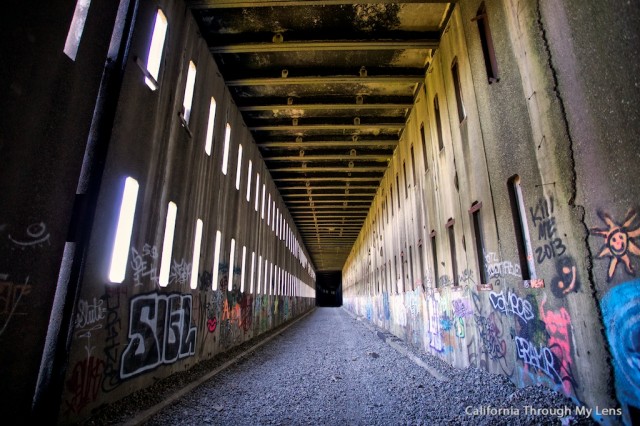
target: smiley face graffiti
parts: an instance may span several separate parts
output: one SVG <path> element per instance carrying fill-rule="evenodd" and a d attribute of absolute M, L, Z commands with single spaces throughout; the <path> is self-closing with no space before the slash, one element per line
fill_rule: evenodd
<path fill-rule="evenodd" d="M 609 265 L 607 276 L 607 281 L 611 281 L 618 265 L 621 261 L 625 266 L 626 272 L 631 275 L 635 275 L 635 270 L 631 262 L 630 254 L 640 257 L 640 249 L 635 243 L 633 238 L 640 236 L 640 225 L 637 225 L 634 229 L 633 224 L 636 219 L 637 214 L 634 210 L 630 210 L 627 215 L 622 225 L 617 224 L 607 213 L 599 213 L 599 216 L 608 227 L 603 229 L 595 228 L 591 229 L 592 234 L 601 236 L 605 238 L 605 243 L 598 254 L 598 258 L 607 257 L 611 258 Z"/>

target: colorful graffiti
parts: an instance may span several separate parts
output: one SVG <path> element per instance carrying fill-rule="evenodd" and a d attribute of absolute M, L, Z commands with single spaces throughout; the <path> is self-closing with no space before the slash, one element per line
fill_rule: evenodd
<path fill-rule="evenodd" d="M 618 398 L 625 410 L 625 416 L 629 417 L 629 406 L 637 407 L 640 400 L 640 278 L 612 288 L 601 301 L 602 314 L 607 336 L 609 343 L 614 365 L 616 391 Z"/>
<path fill-rule="evenodd" d="M 566 256 L 557 260 L 556 265 L 556 275 L 552 280 L 551 285 L 551 289 L 555 297 L 561 298 L 573 291 L 577 292 L 580 288 L 580 282 L 578 279 L 575 263 L 571 258 Z"/>
<path fill-rule="evenodd" d="M 162 364 L 172 364 L 178 360 L 195 354 L 197 328 L 192 325 L 192 294 L 182 294 L 174 293 L 166 294 L 152 293 L 137 296 L 131 299 L 128 338 L 128 343 L 122 354 L 120 370 L 120 379 L 126 379 L 153 369 Z"/>
<path fill-rule="evenodd" d="M 609 257 L 610 259 L 607 276 L 607 282 L 611 281 L 620 262 L 624 264 L 624 270 L 630 275 L 635 276 L 635 270 L 631 262 L 630 254 L 640 257 L 640 249 L 633 240 L 633 238 L 640 236 L 640 224 L 633 225 L 637 217 L 635 210 L 630 210 L 627 214 L 621 225 L 616 222 L 607 214 L 602 212 L 598 212 L 599 217 L 607 226 L 607 228 L 592 228 L 590 233 L 603 237 L 605 242 L 597 256 L 598 258 Z"/>
<path fill-rule="evenodd" d="M 530 301 L 520 297 L 514 292 L 507 288 L 506 293 L 504 289 L 499 293 L 492 291 L 490 294 L 490 299 L 493 309 L 502 314 L 509 315 L 514 315 L 524 322 L 526 322 L 534 318 L 533 309 Z"/>

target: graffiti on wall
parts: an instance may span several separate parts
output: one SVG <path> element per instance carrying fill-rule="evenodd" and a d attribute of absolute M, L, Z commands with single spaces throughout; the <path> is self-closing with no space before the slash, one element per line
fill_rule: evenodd
<path fill-rule="evenodd" d="M 485 268 L 488 280 L 502 278 L 506 276 L 512 276 L 518 278 L 522 278 L 520 265 L 509 261 L 501 260 L 495 252 L 484 252 L 484 258 Z"/>
<path fill-rule="evenodd" d="M 619 400 L 628 412 L 628 405 L 637 407 L 640 400 L 640 279 L 635 279 L 612 288 L 601 301 L 603 319 L 614 366 L 616 392 Z"/>
<path fill-rule="evenodd" d="M 605 240 L 597 256 L 599 258 L 610 257 L 607 276 L 607 282 L 611 281 L 616 271 L 619 264 L 622 263 L 627 274 L 635 276 L 635 269 L 631 262 L 630 255 L 640 256 L 640 249 L 633 240 L 633 238 L 640 236 L 640 224 L 636 223 L 637 214 L 634 210 L 630 210 L 621 224 L 612 219 L 611 216 L 603 212 L 598 212 L 600 219 L 606 224 L 607 228 L 591 228 L 591 234 L 603 237 Z"/>
<path fill-rule="evenodd" d="M 144 284 L 143 279 L 148 279 L 153 284 L 157 286 L 159 283 L 159 279 L 156 266 L 158 259 L 158 251 L 156 246 L 145 244 L 140 252 L 135 247 L 131 247 L 131 259 L 130 263 L 133 273 L 134 286 L 141 286 Z"/>
<path fill-rule="evenodd" d="M 99 393 L 104 372 L 105 362 L 93 355 L 95 348 L 92 344 L 91 339 L 92 335 L 91 331 L 78 332 L 78 338 L 86 338 L 84 349 L 85 349 L 86 357 L 75 364 L 66 383 L 66 388 L 72 398 L 65 401 L 66 412 L 78 413 L 87 405 L 95 401 Z"/>
<path fill-rule="evenodd" d="M 544 198 L 540 199 L 537 204 L 529 209 L 531 215 L 533 226 L 537 229 L 538 233 L 539 246 L 535 248 L 536 260 L 539 265 L 546 260 L 555 258 L 563 255 L 566 251 L 566 247 L 562 239 L 557 233 L 556 219 L 554 215 L 554 199 L 551 195 L 548 199 Z"/>
<path fill-rule="evenodd" d="M 4 333 L 13 317 L 23 316 L 27 314 L 26 309 L 27 306 L 23 297 L 27 296 L 31 293 L 32 287 L 29 281 L 29 277 L 25 278 L 24 283 L 17 283 L 12 281 L 8 281 L 9 275 L 4 273 L 0 278 L 0 306 L 0 336 Z"/>
<path fill-rule="evenodd" d="M 162 364 L 171 364 L 182 358 L 195 355 L 197 327 L 192 326 L 192 298 L 191 294 L 172 293 L 168 294 L 151 293 L 137 296 L 131 299 L 129 316 L 128 342 L 122 354 L 120 369 L 120 376 L 122 380 L 155 368 Z"/>
<path fill-rule="evenodd" d="M 122 327 L 120 315 L 120 295 L 126 296 L 126 292 L 123 288 L 106 285 L 105 288 L 105 294 L 101 297 L 105 302 L 105 313 L 106 317 L 105 324 L 106 336 L 103 351 L 105 363 L 102 385 L 103 392 L 109 392 L 118 387 L 121 383 L 118 364 L 121 351 L 120 335 L 122 331 Z"/>
<path fill-rule="evenodd" d="M 504 289 L 499 293 L 492 291 L 490 294 L 490 298 L 491 304 L 494 310 L 502 314 L 509 315 L 514 315 L 526 323 L 528 321 L 534 318 L 533 309 L 530 301 L 520 297 L 514 292 L 507 288 L 506 293 Z"/>
<path fill-rule="evenodd" d="M 33 248 L 38 247 L 46 243 L 50 246 L 50 234 L 47 230 L 46 224 L 42 222 L 41 222 L 31 224 L 26 228 L 25 235 L 17 236 L 8 235 L 8 239 L 18 248 L 25 250 L 28 248 Z"/>
<path fill-rule="evenodd" d="M 555 297 L 561 298 L 573 291 L 578 291 L 580 288 L 580 282 L 578 278 L 576 266 L 572 258 L 566 256 L 559 258 L 556 262 L 556 274 L 551 283 L 551 289 Z"/>

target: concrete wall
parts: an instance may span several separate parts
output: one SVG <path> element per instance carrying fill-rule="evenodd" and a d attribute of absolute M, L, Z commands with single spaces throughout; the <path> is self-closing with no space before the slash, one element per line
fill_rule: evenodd
<path fill-rule="evenodd" d="M 584 7 L 558 1 L 538 2 L 485 1 L 499 73 L 499 80 L 489 82 L 476 18 L 481 1 L 459 2 L 434 56 L 407 126 L 362 231 L 343 270 L 344 302 L 349 309 L 457 367 L 476 366 L 505 375 L 520 386 L 541 383 L 570 396 L 578 405 L 618 408 L 628 424 L 638 398 L 637 355 L 637 315 L 639 250 L 634 242 L 640 222 L 634 214 L 639 192 L 633 184 L 638 156 L 634 135 L 638 135 L 638 11 L 606 2 Z M 456 61 L 466 116 L 460 121 L 452 69 Z M 439 149 L 434 96 L 439 97 L 443 148 Z M 598 412 L 594 418 L 606 423 L 617 423 L 622 417 Z M 521 193 L 520 209 L 510 189 L 517 175 Z M 526 231 L 518 232 L 516 217 L 521 217 Z M 420 126 L 424 126 L 426 152 L 422 146 Z M 415 182 L 410 164 L 414 148 Z M 402 163 L 407 163 L 406 183 Z"/>
<path fill-rule="evenodd" d="M 0 215 L 0 360 L 2 367 L 0 391 L 4 419 L 14 424 L 29 423 L 36 388 L 43 371 L 53 377 L 46 392 L 56 392 L 56 377 L 64 375 L 64 382 L 48 403 L 60 402 L 59 423 L 76 423 L 88 417 L 96 406 L 111 403 L 176 372 L 180 372 L 284 323 L 315 306 L 315 272 L 293 222 L 192 18 L 183 2 L 142 0 L 136 10 L 129 2 L 91 2 L 78 51 L 73 59 L 63 52 L 76 1 L 64 1 L 42 8 L 10 3 L 3 18 L 2 104 L 0 194 L 4 208 Z M 124 186 L 127 176 L 139 183 L 131 240 L 120 252 L 126 254 L 125 280 L 113 283 L 109 275 Z M 161 7 L 169 25 L 155 91 L 145 83 L 146 64 L 156 12 Z M 62 253 L 75 259 L 77 223 L 88 222 L 88 246 L 75 287 L 66 289 L 71 280 Z M 168 203 L 178 205 L 167 285 L 160 281 Z M 90 149 L 88 141 L 106 137 L 108 148 L 99 185 L 87 184 L 87 165 L 100 168 L 102 160 Z M 189 124 L 181 118 L 189 61 L 198 67 Z M 121 84 L 105 84 L 105 70 L 118 66 L 116 56 L 128 47 Z M 211 97 L 217 101 L 211 154 L 205 152 Z M 82 208 L 98 186 L 95 218 L 86 222 Z M 222 172 L 226 122 L 231 124 L 227 174 Z M 112 119 L 105 117 L 103 96 L 115 99 Z M 197 219 L 202 221 L 201 250 L 194 251 Z M 123 16 L 136 11 L 130 40 Z M 113 121 L 102 135 L 93 125 L 101 119 Z M 215 262 L 216 232 L 221 231 L 219 258 Z M 118 33 L 123 32 L 122 44 L 112 42 Z M 63 314 L 70 317 L 70 329 L 64 326 Z M 64 341 L 68 333 L 71 339 L 69 352 Z"/>
<path fill-rule="evenodd" d="M 0 398 L 3 408 L 3 418 L 9 422 L 24 422 L 32 404 L 56 288 L 61 288 L 60 267 L 65 250 L 73 247 L 70 220 L 74 206 L 76 191 L 101 79 L 118 8 L 118 2 L 94 2 L 86 14 L 86 23 L 73 59 L 64 52 L 76 1 L 54 1 L 44 8 L 16 0 L 3 3 L 5 9 L 0 18 L 2 57 L 0 68 L 0 160 L 0 269 Z"/>

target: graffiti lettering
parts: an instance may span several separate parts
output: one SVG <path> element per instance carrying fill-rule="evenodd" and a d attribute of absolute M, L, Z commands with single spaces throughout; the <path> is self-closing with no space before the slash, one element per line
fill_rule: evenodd
<path fill-rule="evenodd" d="M 521 271 L 520 266 L 509 261 L 501 261 L 495 253 L 490 252 L 484 254 L 485 260 L 485 267 L 487 274 L 487 279 L 497 278 L 509 275 L 521 278 Z"/>
<path fill-rule="evenodd" d="M 0 318 L 6 316 L 4 319 L 4 323 L 0 329 L 0 336 L 4 333 L 14 315 L 26 315 L 26 312 L 17 312 L 18 307 L 23 296 L 30 294 L 31 290 L 31 286 L 29 283 L 29 277 L 27 277 L 24 284 L 17 284 L 13 282 L 0 282 Z"/>
<path fill-rule="evenodd" d="M 505 357 L 506 353 L 506 341 L 502 338 L 503 334 L 503 331 L 495 320 L 494 315 L 492 313 L 487 317 L 475 315 L 475 319 L 478 331 L 483 347 L 484 352 L 493 360 L 497 360 Z"/>
<path fill-rule="evenodd" d="M 507 290 L 507 294 L 505 294 L 504 290 L 499 293 L 492 291 L 490 294 L 491 303 L 494 309 L 502 314 L 512 314 L 517 316 L 526 323 L 528 321 L 534 318 L 533 310 L 531 304 L 528 300 L 520 298 L 517 294 L 511 291 Z"/>
<path fill-rule="evenodd" d="M 157 247 L 146 244 L 143 247 L 142 254 L 140 254 L 136 248 L 132 247 L 131 250 L 132 257 L 131 262 L 131 267 L 133 271 L 134 285 L 139 286 L 143 285 L 142 278 L 149 277 L 150 282 L 157 286 L 159 282 L 158 279 L 157 270 L 155 265 L 158 257 Z"/>
<path fill-rule="evenodd" d="M 79 300 L 78 305 L 75 323 L 75 326 L 80 329 L 90 326 L 104 319 L 106 314 L 106 308 L 102 307 L 104 300 L 93 297 L 93 304 L 85 300 Z"/>
<path fill-rule="evenodd" d="M 128 343 L 122 354 L 120 373 L 120 378 L 125 379 L 155 368 L 162 364 L 171 364 L 178 360 L 195 354 L 197 328 L 191 325 L 192 315 L 192 295 L 164 294 L 153 293 L 136 297 L 131 300 L 129 329 L 128 334 Z"/>
<path fill-rule="evenodd" d="M 525 364 L 530 366 L 539 371 L 543 372 L 550 377 L 556 382 L 560 382 L 561 378 L 554 366 L 555 360 L 554 354 L 548 347 L 542 346 L 538 348 L 531 342 L 519 336 L 515 336 L 515 341 L 517 357 L 522 360 Z"/>
<path fill-rule="evenodd" d="M 189 283 L 191 274 L 191 264 L 187 262 L 183 259 L 179 262 L 174 259 L 172 263 L 170 271 L 169 284 L 173 284 L 184 285 Z"/>
<path fill-rule="evenodd" d="M 46 242 L 50 245 L 50 234 L 51 233 L 47 232 L 46 225 L 42 222 L 34 223 L 28 226 L 26 230 L 26 236 L 30 239 L 21 241 L 13 238 L 9 233 L 8 239 L 23 250 L 24 250 L 28 247 L 33 247 L 33 246 L 42 244 Z"/>

